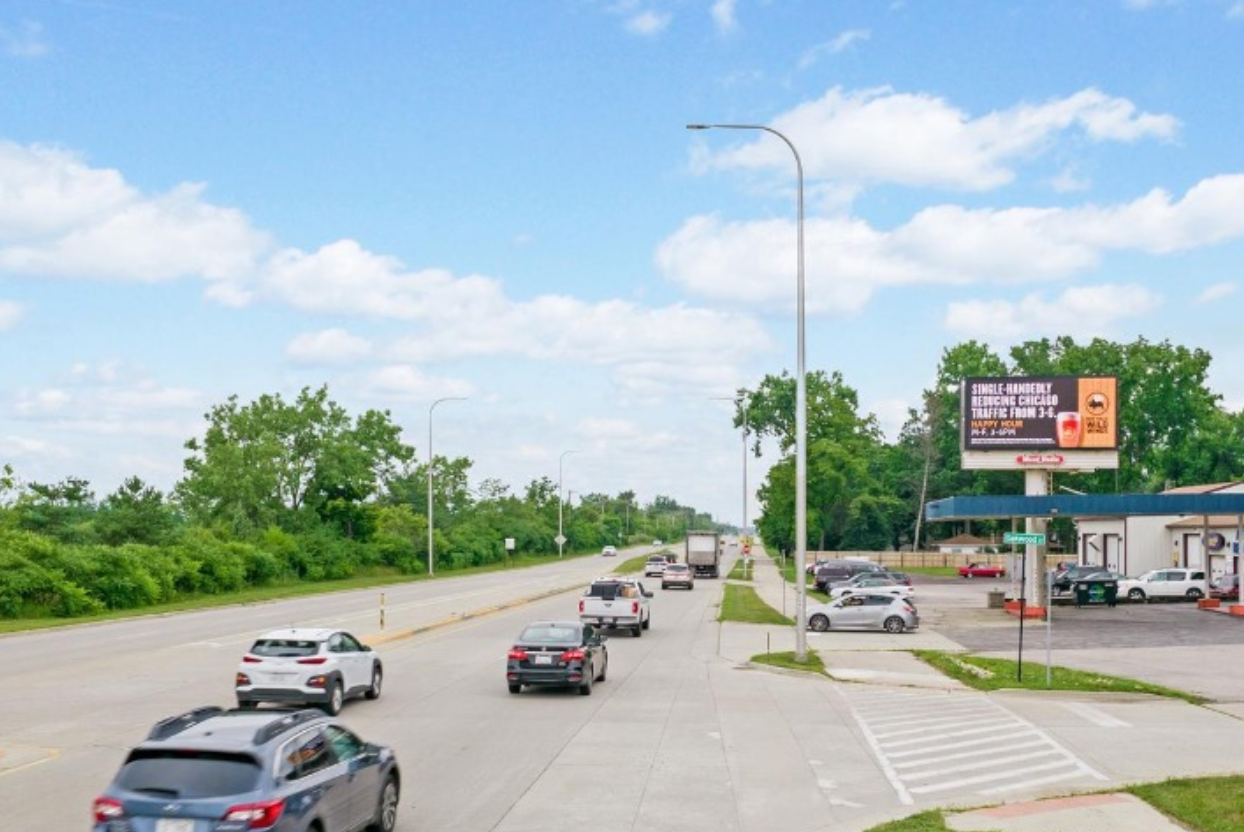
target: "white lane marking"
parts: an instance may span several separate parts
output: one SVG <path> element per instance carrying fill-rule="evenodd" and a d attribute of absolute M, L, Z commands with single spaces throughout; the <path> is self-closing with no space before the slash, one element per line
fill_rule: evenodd
<path fill-rule="evenodd" d="M 912 803 L 915 797 L 961 790 L 992 794 L 1083 777 L 1108 780 L 1034 724 L 1015 715 L 987 695 L 957 693 L 954 702 L 910 691 L 864 691 L 839 689 L 884 774 L 904 804 Z M 1080 714 L 1091 721 L 1113 719 L 1089 707 Z"/>
<path fill-rule="evenodd" d="M 1064 708 L 1098 726 L 1110 728 L 1128 728 L 1133 727 L 1130 723 L 1112 716 L 1094 707 L 1082 703 L 1064 702 L 1059 704 Z"/>

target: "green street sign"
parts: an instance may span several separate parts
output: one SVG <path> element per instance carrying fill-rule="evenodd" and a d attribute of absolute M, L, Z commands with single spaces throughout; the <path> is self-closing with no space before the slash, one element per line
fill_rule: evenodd
<path fill-rule="evenodd" d="M 1046 536 L 1041 533 L 1032 533 L 1006 532 L 1003 536 L 1003 540 L 1004 544 L 1034 545 L 1045 545 L 1046 541 Z"/>

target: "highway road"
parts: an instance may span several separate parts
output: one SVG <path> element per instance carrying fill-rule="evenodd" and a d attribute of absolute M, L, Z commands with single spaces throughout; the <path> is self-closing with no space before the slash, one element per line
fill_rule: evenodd
<path fill-rule="evenodd" d="M 380 639 L 388 676 L 381 700 L 349 702 L 342 716 L 360 734 L 395 746 L 406 780 L 398 827 L 403 832 L 604 832 L 642 830 L 781 832 L 859 829 L 932 806 L 971 805 L 1192 773 L 1217 773 L 1236 765 L 1244 727 L 1237 715 L 1165 700 L 1090 700 L 977 693 L 910 686 L 852 684 L 752 668 L 738 650 L 756 631 L 715 622 L 722 581 L 702 580 L 693 592 L 655 590 L 652 628 L 641 638 L 620 634 L 609 639 L 610 672 L 589 698 L 557 689 L 508 694 L 503 677 L 505 651 L 525 622 L 541 618 L 573 617 L 581 586 L 617 561 L 592 556 L 519 572 L 444 579 L 385 590 L 385 630 L 379 627 L 379 592 L 370 591 L 65 629 L 0 638 L 7 678 L 5 707 L 0 710 L 0 799 L 6 828 L 68 831 L 89 828 L 89 806 L 133 743 L 158 719 L 201 704 L 230 705 L 236 661 L 256 634 L 281 625 L 337 625 Z M 881 634 L 869 646 L 916 646 L 925 633 L 907 637 Z M 841 634 L 811 634 L 811 648 L 842 650 Z M 506 606 L 517 597 L 535 598 L 527 604 Z M 946 594 L 977 591 L 951 586 Z"/>

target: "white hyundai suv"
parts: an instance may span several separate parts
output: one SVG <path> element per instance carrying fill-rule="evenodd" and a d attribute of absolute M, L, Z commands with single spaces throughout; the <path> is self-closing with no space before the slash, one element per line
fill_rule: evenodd
<path fill-rule="evenodd" d="M 341 630 L 314 628 L 291 628 L 270 632 L 258 638 L 241 660 L 236 676 L 235 691 L 239 707 L 248 708 L 265 702 L 286 704 L 291 703 L 318 705 L 331 715 L 339 713 L 346 699 L 361 695 L 373 700 L 380 696 L 383 678 L 382 662 L 374 651 L 349 633 Z"/>
<path fill-rule="evenodd" d="M 1206 597 L 1208 590 L 1205 571 L 1200 568 L 1169 568 L 1152 570 L 1134 578 L 1126 577 L 1118 581 L 1117 596 L 1133 602 L 1146 602 L 1152 598 L 1185 599 L 1193 601 Z"/>

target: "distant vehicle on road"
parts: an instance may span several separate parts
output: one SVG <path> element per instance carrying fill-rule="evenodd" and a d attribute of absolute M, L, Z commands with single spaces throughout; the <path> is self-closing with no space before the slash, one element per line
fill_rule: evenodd
<path fill-rule="evenodd" d="M 652 546 L 656 547 L 664 545 L 661 539 L 654 539 L 652 543 Z"/>
<path fill-rule="evenodd" d="M 964 566 L 958 568 L 958 573 L 960 577 L 969 578 L 998 578 L 1005 577 L 1006 571 L 1004 567 L 991 565 L 987 563 L 970 563 Z"/>
<path fill-rule="evenodd" d="M 267 633 L 256 640 L 240 661 L 235 678 L 235 694 L 239 708 L 253 707 L 261 703 L 308 704 L 320 706 L 330 715 L 339 714 L 346 699 L 359 696 L 377 700 L 382 692 L 383 666 L 380 658 L 371 648 L 346 631 L 320 628 L 288 628 Z"/>
<path fill-rule="evenodd" d="M 891 633 L 898 633 L 918 629 L 919 618 L 915 607 L 908 600 L 886 595 L 873 595 L 857 594 L 823 604 L 810 604 L 807 609 L 807 625 L 809 629 L 819 632 L 835 629 L 879 629 Z"/>
<path fill-rule="evenodd" d="M 721 537 L 719 533 L 711 531 L 697 531 L 687 531 L 686 538 L 686 554 L 685 561 L 692 569 L 698 577 L 719 578 L 719 568 L 721 552 Z"/>
<path fill-rule="evenodd" d="M 618 552 L 615 546 L 609 545 L 605 545 L 602 550 L 602 555 L 607 556 L 616 556 Z"/>
<path fill-rule="evenodd" d="M 639 581 L 622 578 L 602 578 L 592 582 L 578 604 L 580 623 L 612 629 L 630 629 L 634 636 L 641 637 L 644 630 L 650 628 L 651 614 L 649 600 L 653 595 Z"/>
<path fill-rule="evenodd" d="M 401 780 L 393 749 L 365 741 L 341 723 L 317 710 L 226 710 L 208 705 L 161 721 L 152 728 L 146 740 L 131 749 L 113 781 L 93 805 L 94 832 L 111 832 L 115 830 L 189 832 L 203 830 L 267 830 L 271 832 L 349 832 L 365 828 L 371 832 L 391 832 L 395 829 Z"/>
<path fill-rule="evenodd" d="M 674 586 L 681 587 L 693 591 L 695 578 L 693 570 L 685 564 L 672 563 L 666 566 L 662 576 L 662 589 L 668 589 Z"/>
<path fill-rule="evenodd" d="M 579 622 L 546 621 L 530 623 L 519 635 L 507 656 L 506 680 L 510 694 L 519 694 L 524 686 L 559 686 L 576 688 L 581 695 L 591 695 L 593 683 L 606 680 L 608 657 L 604 635 L 600 634 L 590 625 Z"/>
<path fill-rule="evenodd" d="M 664 555 L 658 554 L 649 557 L 645 563 L 644 572 L 644 577 L 661 577 L 670 561 Z"/>

